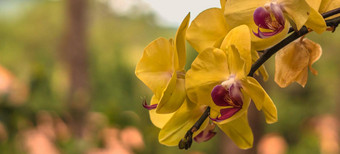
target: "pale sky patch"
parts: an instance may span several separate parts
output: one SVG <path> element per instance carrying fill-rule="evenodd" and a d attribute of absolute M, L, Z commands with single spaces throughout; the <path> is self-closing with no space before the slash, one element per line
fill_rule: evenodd
<path fill-rule="evenodd" d="M 164 25 L 179 26 L 179 25 L 186 15 L 190 12 L 191 12 L 191 20 L 195 18 L 199 13 L 209 8 L 214 7 L 220 7 L 220 5 L 219 0 L 142 0 L 146 2 L 163 20 L 164 18 Z"/>
<path fill-rule="evenodd" d="M 206 9 L 213 7 L 218 7 L 219 9 L 220 5 L 219 0 L 108 0 L 112 7 L 117 11 L 127 12 L 129 9 L 141 4 L 145 5 L 145 9 L 150 9 L 154 11 L 156 15 L 160 18 L 159 23 L 164 26 L 166 26 L 177 27 L 188 13 L 191 12 L 191 20 L 193 20 L 198 14 Z"/>

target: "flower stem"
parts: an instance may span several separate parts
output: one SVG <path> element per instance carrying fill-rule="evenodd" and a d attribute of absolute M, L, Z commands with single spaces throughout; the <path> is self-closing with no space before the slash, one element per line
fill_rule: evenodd
<path fill-rule="evenodd" d="M 280 50 L 282 48 L 300 37 L 303 36 L 309 32 L 308 28 L 304 26 L 297 32 L 295 32 L 280 42 L 274 46 L 268 49 L 264 50 L 264 54 L 253 64 L 249 73 L 248 76 L 253 76 L 253 75 L 258 68 L 265 62 L 274 54 Z M 331 27 L 334 28 L 333 31 L 334 33 L 335 28 L 339 25 L 340 21 L 340 17 L 337 17 L 332 19 L 326 20 L 326 25 Z M 340 13 L 340 8 L 338 8 L 333 10 L 332 10 L 323 14 L 323 17 L 328 17 Z"/>
<path fill-rule="evenodd" d="M 200 118 L 187 132 L 184 138 L 180 141 L 178 145 L 179 149 L 186 149 L 186 150 L 190 148 L 191 147 L 193 134 L 195 132 L 200 128 L 203 123 L 210 114 L 210 107 L 207 107 L 205 111 Z"/>
<path fill-rule="evenodd" d="M 336 8 L 336 9 L 331 10 L 322 14 L 322 15 L 324 18 L 328 18 L 329 17 L 340 13 L 340 8 Z"/>
<path fill-rule="evenodd" d="M 340 23 L 340 16 L 335 18 L 327 20 L 326 21 L 327 26 L 332 27 L 333 28 L 332 32 L 333 32 L 337 29 L 336 28 Z"/>

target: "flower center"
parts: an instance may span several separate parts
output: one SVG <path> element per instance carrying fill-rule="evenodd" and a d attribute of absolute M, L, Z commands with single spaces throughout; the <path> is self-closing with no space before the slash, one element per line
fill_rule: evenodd
<path fill-rule="evenodd" d="M 260 38 L 266 38 L 277 34 L 283 30 L 284 29 L 285 21 L 285 20 L 282 9 L 281 10 L 281 5 L 275 2 L 271 2 L 273 3 L 266 3 L 264 7 L 260 7 L 256 9 L 253 15 L 255 24 L 259 27 L 258 29 L 258 33 L 254 32 L 253 33 Z M 262 32 L 259 28 L 266 29 L 266 32 Z"/>
<path fill-rule="evenodd" d="M 229 118 L 235 114 L 241 109 L 243 104 L 241 88 L 241 84 L 237 81 L 236 81 L 234 76 L 231 76 L 228 80 L 224 81 L 221 85 L 218 85 L 214 87 L 211 93 L 212 99 L 216 105 L 222 107 L 220 111 L 221 116 L 215 119 L 213 118 L 210 118 L 215 121 L 219 121 L 224 120 Z"/>

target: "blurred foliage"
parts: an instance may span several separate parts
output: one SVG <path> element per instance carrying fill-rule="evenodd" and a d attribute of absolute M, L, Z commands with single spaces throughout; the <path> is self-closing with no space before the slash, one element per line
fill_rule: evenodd
<path fill-rule="evenodd" d="M 20 151 L 13 151 L 18 146 L 16 137 L 20 128 L 36 125 L 36 117 L 39 111 L 47 111 L 55 113 L 61 117 L 65 115 L 66 99 L 68 88 L 68 75 L 67 69 L 61 60 L 60 49 L 62 34 L 65 27 L 65 1 L 40 1 L 20 2 L 12 2 L 1 2 L 1 6 L 8 16 L 0 16 L 0 64 L 12 72 L 18 78 L 29 86 L 30 95 L 27 101 L 22 106 L 14 106 L 4 100 L 0 105 L 0 119 L 5 125 L 10 136 L 8 140 L 1 143 L 1 153 L 20 153 Z M 89 1 L 88 18 L 87 46 L 89 57 L 89 68 L 92 97 L 91 104 L 91 111 L 102 113 L 107 117 L 110 126 L 121 128 L 132 125 L 138 127 L 143 133 L 146 146 L 142 153 L 158 153 L 166 149 L 171 154 L 177 149 L 156 144 L 159 130 L 152 125 L 148 117 L 148 113 L 141 105 L 142 97 L 151 98 L 151 93 L 145 85 L 138 81 L 134 74 L 135 65 L 141 56 L 144 47 L 150 42 L 160 36 L 168 38 L 174 36 L 176 28 L 164 28 L 157 25 L 153 14 L 138 14 L 122 16 L 117 15 L 104 3 L 100 3 L 96 1 Z M 80 152 L 76 144 L 84 144 L 75 139 L 57 143 L 62 153 L 76 153 Z"/>
<path fill-rule="evenodd" d="M 91 111 L 103 114 L 108 120 L 108 126 L 122 129 L 128 126 L 134 126 L 142 131 L 146 148 L 136 153 L 160 153 L 164 154 L 179 153 L 191 153 L 198 151 L 205 153 L 216 153 L 220 150 L 217 146 L 222 138 L 218 135 L 208 142 L 199 144 L 195 143 L 189 151 L 180 151 L 174 147 L 167 147 L 158 143 L 158 135 L 159 129 L 153 126 L 148 117 L 148 112 L 141 106 L 142 98 L 151 99 L 151 91 L 136 78 L 134 74 L 135 65 L 141 56 L 144 47 L 153 40 L 161 36 L 166 38 L 175 37 L 176 28 L 159 27 L 153 14 L 143 14 L 136 11 L 126 15 L 117 15 L 104 3 L 97 1 L 90 1 L 87 13 L 88 17 L 87 48 L 89 56 L 89 68 L 92 97 L 91 98 Z M 19 80 L 28 86 L 30 94 L 23 105 L 14 105 L 3 96 L 0 105 L 0 120 L 5 126 L 8 133 L 8 139 L 0 141 L 0 153 L 21 153 L 20 149 L 16 150 L 19 145 L 18 131 L 37 125 L 36 117 L 39 111 L 48 111 L 64 119 L 66 100 L 69 85 L 67 68 L 61 60 L 60 49 L 62 35 L 65 27 L 65 1 L 44 1 L 0 1 L 0 57 L 0 64 L 9 70 Z M 276 132 L 284 136 L 290 147 L 288 152 L 293 154 L 302 153 L 318 153 L 318 139 L 315 134 L 310 132 L 308 122 L 310 118 L 323 114 L 336 112 L 336 103 L 340 103 L 337 91 L 340 83 L 338 66 L 340 31 L 333 34 L 327 32 L 323 35 L 309 34 L 309 38 L 320 43 L 324 50 L 323 56 L 314 66 L 319 72 L 318 76 L 310 75 L 305 89 L 295 84 L 285 89 L 280 88 L 273 82 L 274 68 L 274 57 L 266 63 L 270 76 L 269 81 L 264 84 L 270 95 L 277 105 L 279 117 L 279 122 L 266 126 L 266 132 Z M 77 153 L 81 151 L 75 148 L 80 146 L 85 148 L 102 146 L 98 135 L 92 145 L 88 146 L 89 143 L 72 138 L 68 140 L 55 143 L 62 153 Z M 193 49 L 189 47 L 187 59 L 187 69 L 197 54 Z M 305 152 L 306 148 L 311 152 Z"/>

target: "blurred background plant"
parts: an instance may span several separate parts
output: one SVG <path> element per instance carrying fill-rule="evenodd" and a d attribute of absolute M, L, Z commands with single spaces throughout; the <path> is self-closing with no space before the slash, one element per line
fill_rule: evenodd
<path fill-rule="evenodd" d="M 321 153 L 328 154 L 339 153 L 338 123 L 340 116 L 340 97 L 339 93 L 340 77 L 339 49 L 340 31 L 333 33 L 326 32 L 320 35 L 313 33 L 306 36 L 322 45 L 324 53 L 320 60 L 314 66 L 319 72 L 318 76 L 310 76 L 305 89 L 296 84 L 282 90 L 273 82 L 274 62 L 273 58 L 266 63 L 270 76 L 269 81 L 264 83 L 265 87 L 278 107 L 279 122 L 271 125 L 265 125 L 261 113 L 254 110 L 250 114 L 251 125 L 255 133 L 255 147 L 246 151 L 237 149 L 229 139 L 221 133 L 208 142 L 198 144 L 194 143 L 192 148 L 187 151 L 181 151 L 174 147 L 167 147 L 158 143 L 158 128 L 154 127 L 149 120 L 148 113 L 141 105 L 143 96 L 149 101 L 152 92 L 136 78 L 134 74 L 135 65 L 141 56 L 144 48 L 151 41 L 159 37 L 174 37 L 177 26 L 169 26 L 167 28 L 144 1 L 100 0 L 6 0 L 0 2 L 0 153 L 9 154 L 21 153 L 40 154 L 77 153 L 100 154 L 115 153 L 119 154 L 142 153 L 188 153 L 192 154 L 217 153 L 258 153 L 262 154 L 285 153 L 297 154 L 304 153 L 316 154 Z M 187 60 L 189 65 L 197 54 L 193 49 L 189 47 Z"/>

